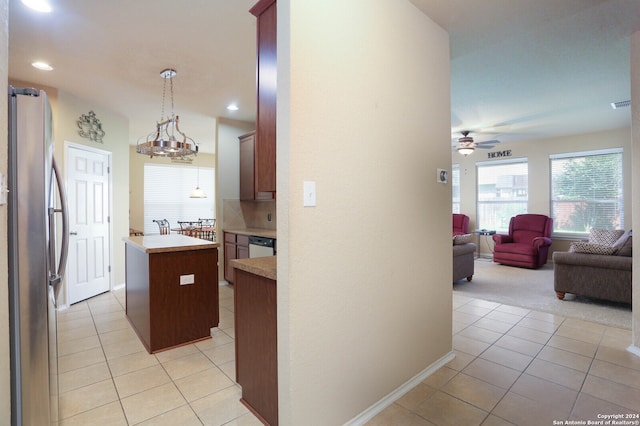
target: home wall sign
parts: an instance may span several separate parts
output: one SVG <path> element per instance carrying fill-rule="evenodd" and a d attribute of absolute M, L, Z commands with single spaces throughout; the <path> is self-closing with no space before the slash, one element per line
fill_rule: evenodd
<path fill-rule="evenodd" d="M 491 159 L 506 157 L 511 157 L 512 155 L 512 151 L 510 150 L 502 150 L 504 151 L 491 152 L 487 153 L 488 158 Z"/>
<path fill-rule="evenodd" d="M 86 138 L 99 143 L 103 143 L 102 139 L 105 135 L 105 132 L 102 128 L 101 122 L 96 116 L 95 111 L 89 111 L 89 113 L 81 115 L 77 121 L 77 125 L 79 129 L 78 133 L 81 137 Z"/>

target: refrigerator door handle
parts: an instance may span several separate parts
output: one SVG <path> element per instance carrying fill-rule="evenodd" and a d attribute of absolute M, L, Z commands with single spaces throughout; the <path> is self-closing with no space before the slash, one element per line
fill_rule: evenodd
<path fill-rule="evenodd" d="M 55 265 L 55 213 L 62 213 L 62 239 L 59 263 L 56 270 L 50 272 L 49 284 L 53 286 L 59 284 L 64 276 L 67 260 L 69 243 L 67 199 L 65 189 L 61 174 L 56 162 L 55 157 L 53 157 L 52 164 L 60 197 L 60 209 L 50 209 L 49 219 L 50 221 L 50 240 L 52 247 L 50 247 L 50 255 L 52 260 L 51 265 Z"/>

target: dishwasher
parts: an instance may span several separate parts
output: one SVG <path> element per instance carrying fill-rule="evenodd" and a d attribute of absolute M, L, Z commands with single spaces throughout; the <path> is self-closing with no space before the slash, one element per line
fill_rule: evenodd
<path fill-rule="evenodd" d="M 272 238 L 263 237 L 255 236 L 249 236 L 249 257 L 251 258 L 273 256 L 277 252 L 275 251 L 276 245 L 276 239 Z"/>

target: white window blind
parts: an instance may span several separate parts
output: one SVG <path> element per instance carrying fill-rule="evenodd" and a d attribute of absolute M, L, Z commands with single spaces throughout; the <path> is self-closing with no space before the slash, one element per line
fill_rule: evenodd
<path fill-rule="evenodd" d="M 527 213 L 528 205 L 528 159 L 523 159 L 477 163 L 477 212 L 478 228 L 504 232 L 508 231 L 510 218 L 518 214 Z"/>
<path fill-rule="evenodd" d="M 452 213 L 460 213 L 460 168 L 459 164 L 453 164 L 452 167 L 451 177 L 452 189 Z"/>
<path fill-rule="evenodd" d="M 152 221 L 156 219 L 168 219 L 172 228 L 179 228 L 178 221 L 193 221 L 203 218 L 215 218 L 215 200 L 214 169 L 203 167 L 197 168 L 192 166 L 172 165 L 158 165 L 146 163 L 144 167 L 144 234 L 159 234 L 158 225 Z M 199 174 L 199 186 L 206 193 L 207 198 L 198 199 L 189 197 L 192 190 L 196 187 Z"/>
<path fill-rule="evenodd" d="M 623 149 L 611 149 L 594 151 L 570 153 L 550 156 L 551 188 L 551 214 L 554 220 L 554 234 L 561 234 L 581 236 L 588 234 L 591 228 L 614 229 L 624 229 L 623 162 Z"/>

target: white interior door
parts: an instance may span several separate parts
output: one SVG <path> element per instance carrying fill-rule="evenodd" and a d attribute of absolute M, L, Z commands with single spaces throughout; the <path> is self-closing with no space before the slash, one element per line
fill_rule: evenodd
<path fill-rule="evenodd" d="M 100 151 L 81 148 L 67 145 L 66 168 L 66 175 L 69 209 L 69 223 L 70 239 L 67 272 L 68 303 L 72 304 L 110 290 L 110 232 L 109 209 L 110 180 L 109 176 L 110 154 Z"/>

